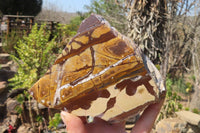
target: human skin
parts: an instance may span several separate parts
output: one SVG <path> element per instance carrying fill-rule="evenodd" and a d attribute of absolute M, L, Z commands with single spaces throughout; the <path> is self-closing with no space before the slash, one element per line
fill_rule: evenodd
<path fill-rule="evenodd" d="M 125 121 L 120 123 L 111 124 L 99 118 L 94 118 L 94 121 L 91 123 L 87 123 L 86 118 L 82 117 L 78 117 L 67 112 L 63 111 L 61 113 L 61 117 L 66 126 L 67 132 L 68 133 L 125 133 Z M 148 133 L 150 132 L 159 113 L 161 108 L 164 101 L 164 99 L 163 98 L 160 102 L 150 105 L 146 108 L 140 118 L 132 129 L 131 133 Z"/>

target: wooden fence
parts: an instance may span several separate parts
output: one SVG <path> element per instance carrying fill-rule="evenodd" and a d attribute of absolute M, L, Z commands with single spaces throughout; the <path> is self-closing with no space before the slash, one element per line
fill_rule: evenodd
<path fill-rule="evenodd" d="M 4 34 L 6 39 L 11 32 L 13 32 L 18 35 L 22 35 L 30 33 L 31 30 L 34 23 L 38 23 L 38 27 L 42 26 L 41 25 L 41 24 L 46 23 L 47 29 L 51 31 L 52 32 L 56 29 L 56 25 L 59 23 L 57 22 L 45 20 L 39 20 L 36 22 L 34 22 L 34 16 L 28 16 L 12 15 L 4 15 L 1 20 L 0 23 L 0 42 L 2 41 L 2 37 Z"/>

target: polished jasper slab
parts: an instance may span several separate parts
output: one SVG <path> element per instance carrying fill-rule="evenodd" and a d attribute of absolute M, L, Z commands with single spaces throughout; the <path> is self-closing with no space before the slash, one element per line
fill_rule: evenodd
<path fill-rule="evenodd" d="M 130 39 L 121 34 L 115 29 L 104 19 L 98 15 L 92 14 L 89 18 L 85 19 L 80 26 L 77 35 L 72 38 L 60 55 L 56 60 L 54 64 L 40 80 L 36 82 L 30 90 L 30 94 L 40 103 L 50 108 L 63 109 L 67 110 L 72 113 L 79 116 L 96 116 L 109 121 L 115 120 L 119 121 L 136 114 L 145 108 L 150 104 L 157 102 L 165 94 L 165 90 L 162 78 L 158 71 L 148 58 L 141 52 L 137 45 L 133 43 Z"/>

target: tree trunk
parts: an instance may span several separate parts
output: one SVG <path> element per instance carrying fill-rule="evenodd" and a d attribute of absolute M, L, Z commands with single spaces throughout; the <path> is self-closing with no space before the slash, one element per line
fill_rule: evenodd
<path fill-rule="evenodd" d="M 166 20 L 167 9 L 166 0 L 159 0 L 155 1 L 149 0 L 134 0 L 134 2 L 130 2 L 130 9 L 127 17 L 129 30 L 128 32 L 128 36 L 133 39 L 135 43 L 139 45 L 143 52 L 150 58 L 152 62 L 156 64 L 160 64 L 163 56 L 164 56 L 164 54 L 165 42 L 163 41 L 164 37 L 164 32 L 165 26 L 167 19 Z"/>
<path fill-rule="evenodd" d="M 195 79 L 194 93 L 191 100 L 190 107 L 191 111 L 193 109 L 199 109 L 200 111 L 200 60 L 199 55 L 200 51 L 199 40 L 200 42 L 199 37 L 200 37 L 199 32 L 197 29 L 198 29 L 200 22 L 199 24 L 200 18 L 200 14 L 198 13 L 199 14 L 195 16 L 197 16 L 194 24 L 194 29 L 193 31 L 194 35 L 192 51 L 192 58 L 193 68 Z"/>
<path fill-rule="evenodd" d="M 200 110 L 200 85 L 195 85 L 195 91 L 193 95 L 191 100 L 190 107 L 191 110 L 196 109 Z"/>

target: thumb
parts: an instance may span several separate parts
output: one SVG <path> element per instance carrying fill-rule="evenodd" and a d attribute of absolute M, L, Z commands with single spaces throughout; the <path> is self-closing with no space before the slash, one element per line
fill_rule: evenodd
<path fill-rule="evenodd" d="M 82 120 L 80 120 L 82 119 L 78 117 L 67 112 L 63 111 L 61 111 L 61 117 L 66 126 L 67 132 L 70 133 L 83 133 L 87 132 L 85 130 L 85 126 Z"/>

